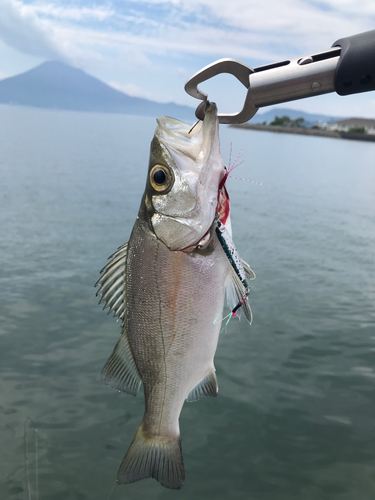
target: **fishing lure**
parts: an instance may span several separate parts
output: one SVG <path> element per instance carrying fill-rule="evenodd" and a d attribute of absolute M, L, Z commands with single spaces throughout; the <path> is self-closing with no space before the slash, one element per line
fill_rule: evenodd
<path fill-rule="evenodd" d="M 222 247 L 232 267 L 239 279 L 243 286 L 243 294 L 240 300 L 233 309 L 232 309 L 226 324 L 228 324 L 231 318 L 236 315 L 236 313 L 243 304 L 250 294 L 251 288 L 248 284 L 244 267 L 242 261 L 236 248 L 232 240 L 231 236 L 229 232 L 224 225 L 217 219 L 215 231 Z"/>

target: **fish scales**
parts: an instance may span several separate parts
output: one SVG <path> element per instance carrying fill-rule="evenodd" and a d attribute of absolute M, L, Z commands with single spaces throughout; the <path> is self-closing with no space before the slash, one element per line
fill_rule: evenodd
<path fill-rule="evenodd" d="M 117 483 L 124 484 L 152 477 L 168 488 L 178 489 L 182 487 L 185 476 L 180 440 L 179 417 L 185 400 L 194 401 L 203 396 L 216 397 L 218 389 L 214 365 L 214 358 L 220 330 L 225 293 L 231 308 L 243 298 L 245 290 L 222 247 L 215 231 L 221 213 L 220 224 L 226 226 L 227 238 L 231 238 L 229 214 L 229 198 L 224 186 L 227 170 L 221 159 L 216 105 L 210 104 L 203 122 L 191 134 L 189 125 L 170 118 L 160 117 L 150 151 L 150 163 L 144 196 L 128 243 L 118 249 L 99 280 L 101 299 L 122 321 L 122 334 L 102 371 L 102 378 L 109 386 L 136 395 L 142 382 L 145 396 L 145 409 L 143 418 L 118 471 Z M 256 276 L 247 263 L 242 263 L 247 280 Z M 251 311 L 247 301 L 242 300 L 246 318 L 251 322 Z"/>
<path fill-rule="evenodd" d="M 134 332 L 129 341 L 139 373 L 144 385 L 146 405 L 145 422 L 151 434 L 155 423 L 155 433 L 170 433 L 171 429 L 179 436 L 178 417 L 184 401 L 190 392 L 213 368 L 213 360 L 217 344 L 221 323 L 214 320 L 221 316 L 224 300 L 224 284 L 228 269 L 228 261 L 217 241 L 214 242 L 212 251 L 208 256 L 197 253 L 171 252 L 156 238 L 139 236 L 138 221 L 129 243 L 129 252 L 133 252 L 137 259 L 129 259 L 132 263 L 127 273 L 127 292 L 129 306 L 126 321 L 126 330 Z M 140 290 L 144 298 L 138 299 Z M 167 401 L 164 394 L 168 394 Z"/>

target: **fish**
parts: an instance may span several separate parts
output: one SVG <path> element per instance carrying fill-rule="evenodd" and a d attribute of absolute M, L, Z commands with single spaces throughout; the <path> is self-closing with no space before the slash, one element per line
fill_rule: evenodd
<path fill-rule="evenodd" d="M 175 119 L 162 116 L 157 119 L 157 125 L 150 149 L 150 156 L 145 189 L 137 217 L 128 242 L 118 248 L 102 271 L 98 281 L 100 302 L 121 321 L 122 334 L 101 373 L 102 380 L 111 387 L 135 396 L 143 384 L 145 407 L 143 418 L 118 471 L 117 484 L 126 484 L 152 477 L 167 488 L 179 489 L 184 485 L 185 473 L 180 438 L 179 417 L 185 401 L 192 402 L 204 396 L 217 397 L 218 389 L 214 361 L 222 320 L 225 295 L 232 310 L 231 317 L 243 311 L 248 321 L 252 321 L 251 309 L 247 299 L 249 289 L 247 280 L 256 278 L 248 263 L 240 259 L 231 238 L 229 195 L 225 187 L 228 171 L 221 158 L 217 106 L 209 102 L 204 119 L 194 127 Z"/>

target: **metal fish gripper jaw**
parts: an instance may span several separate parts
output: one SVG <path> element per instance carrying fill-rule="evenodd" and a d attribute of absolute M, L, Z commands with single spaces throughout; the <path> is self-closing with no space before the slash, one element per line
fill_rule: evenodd
<path fill-rule="evenodd" d="M 234 76 L 248 89 L 242 110 L 238 113 L 218 115 L 220 123 L 229 124 L 243 123 L 251 119 L 261 107 L 272 105 L 328 93 L 335 91 L 341 96 L 375 90 L 375 30 L 362 33 L 341 39 L 335 42 L 330 49 L 305 56 L 292 59 L 288 59 L 254 68 L 234 59 L 221 59 L 205 67 L 192 76 L 185 85 L 186 92 L 193 97 L 202 101 L 196 109 L 196 115 L 198 119 L 203 120 L 208 101 L 208 96 L 198 88 L 199 84 L 222 73 L 228 73 Z"/>
<path fill-rule="evenodd" d="M 227 114 L 218 114 L 220 123 L 241 123 L 250 120 L 259 109 L 251 102 L 250 83 L 250 74 L 254 72 L 252 68 L 234 59 L 221 59 L 207 66 L 191 77 L 185 85 L 185 90 L 189 95 L 203 101 L 198 106 L 195 114 L 198 119 L 203 120 L 208 102 L 208 96 L 198 88 L 199 84 L 220 74 L 227 73 L 231 74 L 237 78 L 248 90 L 243 109 L 239 113 Z"/>

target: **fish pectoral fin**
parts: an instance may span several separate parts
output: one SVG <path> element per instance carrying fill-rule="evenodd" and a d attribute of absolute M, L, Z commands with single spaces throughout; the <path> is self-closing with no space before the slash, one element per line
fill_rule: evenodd
<path fill-rule="evenodd" d="M 102 275 L 94 286 L 101 285 L 96 295 L 102 295 L 99 304 L 104 303 L 103 309 L 109 308 L 108 314 L 113 311 L 114 315 L 120 319 L 123 319 L 125 312 L 125 273 L 127 253 L 128 243 L 125 243 L 113 254 L 109 257 L 111 260 L 101 271 Z"/>
<path fill-rule="evenodd" d="M 203 397 L 216 397 L 218 393 L 218 387 L 217 380 L 214 368 L 212 368 L 208 374 L 191 390 L 186 399 L 187 402 L 192 402 L 197 400 Z"/>
<path fill-rule="evenodd" d="M 164 486 L 173 489 L 181 489 L 185 478 L 185 474 L 181 449 L 180 438 L 172 436 L 151 436 L 143 431 L 143 421 L 139 427 L 127 452 L 120 466 L 117 477 L 117 484 L 126 484 L 149 478 L 154 478 Z"/>
<path fill-rule="evenodd" d="M 247 279 L 252 280 L 256 278 L 256 276 L 254 272 L 250 267 L 248 263 L 242 259 L 241 260 L 246 276 Z"/>
<path fill-rule="evenodd" d="M 240 302 L 244 295 L 245 290 L 244 286 L 235 271 L 233 267 L 230 268 L 230 273 L 227 278 L 225 285 L 226 298 L 226 302 L 229 308 L 232 309 Z M 246 318 L 251 325 L 252 321 L 252 314 L 249 302 L 248 300 L 245 300 L 241 306 L 235 314 L 240 318 L 242 310 L 244 313 Z M 255 275 L 246 262 L 243 261 L 246 277 L 250 279 L 254 279 Z"/>
<path fill-rule="evenodd" d="M 112 353 L 106 363 L 101 372 L 101 378 L 105 383 L 111 387 L 135 396 L 138 392 L 141 384 L 141 380 L 131 351 L 126 333 L 123 332 Z"/>

